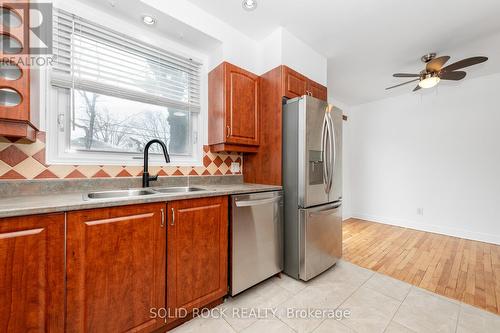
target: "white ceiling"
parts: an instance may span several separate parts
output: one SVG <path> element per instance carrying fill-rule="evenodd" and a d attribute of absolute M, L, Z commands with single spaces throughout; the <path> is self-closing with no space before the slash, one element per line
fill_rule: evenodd
<path fill-rule="evenodd" d="M 194 46 L 201 51 L 210 52 L 220 45 L 220 41 L 168 15 L 137 0 L 83 0 L 83 2 L 90 5 L 94 8 L 101 10 L 115 17 L 126 21 L 140 29 L 150 29 L 151 35 L 158 35 L 169 39 L 184 45 Z M 143 15 L 149 15 L 158 20 L 154 26 L 146 26 L 143 22 Z"/>
<path fill-rule="evenodd" d="M 433 51 L 451 56 L 453 61 L 468 56 L 485 55 L 491 58 L 487 63 L 468 69 L 469 77 L 484 75 L 500 71 L 500 0 L 494 0 L 354 0 L 258 0 L 258 9 L 252 12 L 243 11 L 240 0 L 188 0 L 256 40 L 260 40 L 281 25 L 329 59 L 329 85 L 333 97 L 345 103 L 353 105 L 405 93 L 411 90 L 413 86 L 398 88 L 387 93 L 383 88 L 404 81 L 391 78 L 393 72 L 409 71 L 416 72 L 423 69 L 419 59 L 423 54 Z"/>

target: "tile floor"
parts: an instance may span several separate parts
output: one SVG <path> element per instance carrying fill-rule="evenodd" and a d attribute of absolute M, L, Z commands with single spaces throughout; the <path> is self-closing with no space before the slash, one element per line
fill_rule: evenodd
<path fill-rule="evenodd" d="M 213 311 L 213 316 L 205 318 L 198 317 L 171 331 L 177 333 L 199 332 L 208 333 L 242 332 L 247 333 L 309 332 L 322 333 L 332 332 L 371 333 L 383 332 L 388 333 L 403 332 L 455 332 L 459 333 L 472 332 L 484 333 L 489 332 L 500 332 L 500 316 L 430 292 L 403 282 L 357 266 L 345 261 L 340 261 L 336 266 L 307 283 L 294 280 L 284 275 L 280 278 L 272 278 L 228 300 Z"/>

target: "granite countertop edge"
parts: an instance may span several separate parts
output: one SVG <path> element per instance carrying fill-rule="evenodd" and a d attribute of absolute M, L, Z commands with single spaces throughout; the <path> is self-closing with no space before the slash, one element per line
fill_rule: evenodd
<path fill-rule="evenodd" d="M 8 198 L 0 198 L 0 218 L 66 212 L 78 210 L 92 209 L 149 203 L 166 202 L 178 200 L 230 195 L 254 193 L 261 192 L 282 190 L 281 186 L 255 184 L 234 184 L 232 185 L 213 185 L 195 186 L 207 190 L 204 191 L 170 194 L 156 194 L 138 197 L 117 198 L 109 199 L 96 199 L 84 200 L 84 192 L 74 193 L 47 195 L 23 196 Z"/>

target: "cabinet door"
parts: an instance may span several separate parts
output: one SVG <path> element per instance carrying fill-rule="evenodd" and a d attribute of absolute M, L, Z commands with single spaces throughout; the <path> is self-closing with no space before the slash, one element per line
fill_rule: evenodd
<path fill-rule="evenodd" d="M 289 98 L 293 98 L 305 95 L 307 94 L 308 84 L 308 79 L 304 76 L 293 70 L 283 65 L 283 90 L 284 88 L 283 96 Z"/>
<path fill-rule="evenodd" d="M 64 214 L 55 214 L 47 215 L 0 219 L 0 332 L 64 332 Z"/>
<path fill-rule="evenodd" d="M 176 313 L 176 309 L 183 309 L 189 312 L 194 308 L 199 308 L 218 300 L 227 294 L 228 286 L 227 280 L 228 268 L 228 206 L 227 197 L 216 197 L 172 202 L 168 204 L 169 210 L 167 264 L 167 304 L 170 314 Z"/>
<path fill-rule="evenodd" d="M 313 97 L 326 101 L 327 101 L 327 88 L 324 86 L 313 81 L 309 81 L 309 83 L 308 90 Z"/>
<path fill-rule="evenodd" d="M 26 52 L 20 52 L 19 48 L 25 50 L 29 50 L 29 24 L 30 20 L 29 1 L 17 0 L 11 0 L 7 1 L 1 1 L 2 14 L 3 18 L 0 24 L 0 30 L 3 40 L 3 47 L 0 48 L 0 55 L 3 64 L 0 68 L 0 136 L 20 138 L 25 138 L 34 143 L 38 124 L 37 112 L 31 114 L 30 109 L 30 67 L 25 59 Z M 11 15 L 17 17 L 20 24 L 8 24 L 18 20 L 12 21 L 8 19 Z M 9 3 L 13 5 L 9 7 Z"/>
<path fill-rule="evenodd" d="M 259 77 L 252 73 L 225 62 L 226 108 L 226 142 L 234 144 L 253 145 L 259 145 Z"/>
<path fill-rule="evenodd" d="M 67 332 L 149 332 L 163 325 L 162 320 L 152 318 L 151 309 L 165 308 L 165 273 L 166 229 L 162 219 L 165 203 L 140 205 L 80 211 L 68 213 L 67 240 Z"/>

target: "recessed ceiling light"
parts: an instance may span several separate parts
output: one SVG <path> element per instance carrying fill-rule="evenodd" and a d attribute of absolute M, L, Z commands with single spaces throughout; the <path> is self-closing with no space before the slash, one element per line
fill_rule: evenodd
<path fill-rule="evenodd" d="M 243 0 L 243 1 L 242 5 L 244 9 L 248 11 L 252 11 L 256 9 L 257 7 L 257 1 L 255 0 Z"/>
<path fill-rule="evenodd" d="M 154 25 L 156 23 L 156 19 L 153 17 L 148 15 L 144 15 L 146 16 L 143 16 L 143 22 L 147 25 Z"/>

